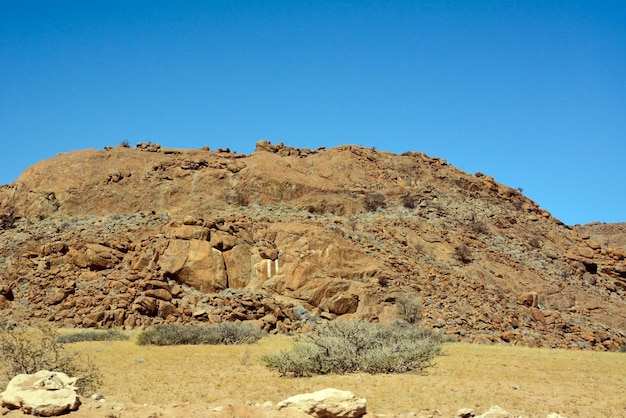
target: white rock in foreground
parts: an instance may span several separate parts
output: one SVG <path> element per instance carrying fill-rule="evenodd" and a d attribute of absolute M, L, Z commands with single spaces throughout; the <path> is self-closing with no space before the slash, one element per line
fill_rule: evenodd
<path fill-rule="evenodd" d="M 362 398 L 357 398 L 352 392 L 329 388 L 315 392 L 296 395 L 282 401 L 277 404 L 278 409 L 283 409 L 287 408 L 303 412 L 309 415 L 319 418 L 357 418 L 363 416 L 366 412 L 366 399 Z"/>
<path fill-rule="evenodd" d="M 42 370 L 34 374 L 21 374 L 14 377 L 9 383 L 5 391 L 0 394 L 2 406 L 11 409 L 20 409 L 25 413 L 40 416 L 56 416 L 71 411 L 77 410 L 80 404 L 75 385 L 77 379 L 68 377 L 65 373 Z"/>

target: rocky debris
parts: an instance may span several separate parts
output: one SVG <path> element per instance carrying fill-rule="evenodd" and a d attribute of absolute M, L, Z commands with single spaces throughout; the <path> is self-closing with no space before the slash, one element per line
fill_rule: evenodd
<path fill-rule="evenodd" d="M 295 395 L 282 401 L 276 405 L 279 410 L 285 409 L 303 412 L 311 416 L 321 418 L 357 418 L 366 414 L 366 400 L 363 398 L 358 398 L 352 393 L 348 391 L 344 391 L 331 388 L 327 388 L 316 392 Z"/>
<path fill-rule="evenodd" d="M 478 418 L 514 418 L 516 417 L 512 414 L 508 412 L 499 406 L 495 405 L 497 406 L 493 406 L 482 414 L 477 417 Z"/>
<path fill-rule="evenodd" d="M 459 410 L 455 414 L 454 418 L 472 418 L 476 416 L 475 412 L 473 409 L 469 408 L 463 408 Z"/>
<path fill-rule="evenodd" d="M 5 390 L 0 396 L 2 400 L 2 406 L 11 409 L 21 409 L 24 413 L 38 416 L 55 416 L 79 409 L 80 402 L 75 385 L 77 379 L 60 372 L 52 372 L 43 370 L 33 374 L 20 374 L 11 379 Z"/>
<path fill-rule="evenodd" d="M 13 184 L 0 187 L 0 212 L 13 220 L 0 229 L 0 320 L 49 321 L 73 327 L 142 327 L 165 323 L 249 321 L 272 332 L 293 332 L 308 327 L 313 320 L 356 319 L 387 322 L 396 319 L 395 300 L 406 293 L 422 299 L 424 323 L 460 341 L 577 349 L 616 350 L 626 342 L 626 249 L 562 224 L 516 189 L 500 184 L 487 175 L 463 173 L 443 160 L 412 151 L 399 155 L 351 145 L 313 151 L 260 141 L 254 154 L 244 155 L 224 150 L 172 150 L 150 144 L 133 149 L 125 146 L 65 153 L 30 167 Z M 375 208 L 366 206 L 368 195 L 380 199 Z M 457 248 L 467 248 L 466 262 L 460 259 Z"/>
<path fill-rule="evenodd" d="M 469 408 L 462 408 L 455 414 L 454 418 L 516 418 L 520 416 L 510 413 L 499 406 L 495 405 L 490 408 L 481 415 L 477 415 L 473 409 Z M 556 413 L 551 413 L 546 416 L 546 418 L 566 418 Z"/>
<path fill-rule="evenodd" d="M 618 223 L 610 223 L 595 222 L 585 225 L 575 225 L 574 228 L 583 239 L 592 240 L 598 243 L 603 248 L 608 248 L 621 249 L 622 251 L 626 251 L 626 222 Z"/>

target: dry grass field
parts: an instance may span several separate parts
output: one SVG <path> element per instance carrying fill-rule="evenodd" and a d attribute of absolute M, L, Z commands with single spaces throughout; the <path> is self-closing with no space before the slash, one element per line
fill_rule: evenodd
<path fill-rule="evenodd" d="M 282 378 L 266 369 L 259 356 L 289 348 L 294 342 L 289 336 L 273 336 L 249 346 L 176 346 L 172 347 L 138 346 L 134 341 L 84 342 L 67 345 L 70 349 L 89 353 L 102 371 L 104 380 L 102 391 L 108 400 L 125 403 L 148 404 L 163 404 L 181 402 L 243 405 L 250 403 L 277 402 L 295 394 L 331 387 L 350 391 L 368 400 L 368 412 L 379 414 L 397 414 L 411 412 L 431 414 L 437 410 L 444 416 L 452 416 L 459 408 L 468 407 L 482 413 L 492 405 L 499 405 L 510 412 L 527 417 L 544 417 L 552 411 L 568 417 L 626 417 L 626 353 L 591 352 L 541 349 L 507 346 L 489 346 L 454 343 L 445 345 L 445 355 L 437 358 L 436 365 L 423 374 L 383 375 L 337 375 L 308 378 Z"/>

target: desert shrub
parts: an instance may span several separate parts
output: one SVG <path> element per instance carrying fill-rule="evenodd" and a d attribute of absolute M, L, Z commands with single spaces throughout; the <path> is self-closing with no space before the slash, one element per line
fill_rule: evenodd
<path fill-rule="evenodd" d="M 477 219 L 475 212 L 471 212 L 468 221 L 469 229 L 473 232 L 477 234 L 488 234 L 489 232 L 488 226 L 482 221 Z"/>
<path fill-rule="evenodd" d="M 520 200 L 517 199 L 512 201 L 512 204 L 515 209 L 519 211 L 520 210 L 523 208 L 523 202 Z"/>
<path fill-rule="evenodd" d="M 128 140 L 126 139 L 125 139 L 120 142 L 119 146 L 125 148 L 130 148 L 130 144 Z"/>
<path fill-rule="evenodd" d="M 79 394 L 89 394 L 95 392 L 102 383 L 100 372 L 90 358 L 86 355 L 67 351 L 62 343 L 58 341 L 55 328 L 48 326 L 30 328 L 21 326 L 2 325 L 0 329 L 0 355 L 3 359 L 0 363 L 1 379 L 6 383 L 17 374 L 32 374 L 42 370 L 56 371 L 65 373 L 69 376 L 78 378 L 77 386 Z"/>
<path fill-rule="evenodd" d="M 532 248 L 536 248 L 537 249 L 541 248 L 541 243 L 537 237 L 533 237 L 529 239 L 529 244 Z"/>
<path fill-rule="evenodd" d="M 464 264 L 469 264 L 472 260 L 472 255 L 471 251 L 467 245 L 463 243 L 455 247 L 455 254 L 456 258 Z"/>
<path fill-rule="evenodd" d="M 69 334 L 61 335 L 57 336 L 57 341 L 61 343 L 72 343 L 90 341 L 105 341 L 124 340 L 128 340 L 129 336 L 123 333 L 118 330 L 107 330 L 103 332 L 96 331 L 74 332 Z"/>
<path fill-rule="evenodd" d="M 0 230 L 4 230 L 13 228 L 18 218 L 15 214 L 15 209 L 11 208 L 4 213 L 0 214 Z"/>
<path fill-rule="evenodd" d="M 431 360 L 441 353 L 442 337 L 433 331 L 416 327 L 405 322 L 396 322 L 390 325 L 357 321 L 333 321 L 302 337 L 298 340 L 292 350 L 264 356 L 262 358 L 269 370 L 275 370 L 284 376 L 299 377 L 334 373 L 342 374 L 356 372 L 379 373 L 400 373 L 422 370 L 432 364 Z"/>
<path fill-rule="evenodd" d="M 325 212 L 325 210 L 323 206 L 319 206 L 309 205 L 306 208 L 307 212 L 308 212 L 312 214 L 324 214 Z"/>
<path fill-rule="evenodd" d="M 238 191 L 234 191 L 231 195 L 230 197 L 230 201 L 234 204 L 238 206 L 247 206 L 250 204 L 250 200 L 248 195 L 242 192 Z"/>
<path fill-rule="evenodd" d="M 410 324 L 416 324 L 420 322 L 422 318 L 422 304 L 418 298 L 412 295 L 405 295 L 396 299 L 395 304 L 397 311 L 401 318 Z"/>
<path fill-rule="evenodd" d="M 386 200 L 385 196 L 380 193 L 371 193 L 364 196 L 363 203 L 366 210 L 372 212 L 377 210 L 386 206 Z"/>
<path fill-rule="evenodd" d="M 470 225 L 470 227 L 471 231 L 477 234 L 488 234 L 489 230 L 487 226 L 484 222 L 478 220 L 474 220 Z"/>
<path fill-rule="evenodd" d="M 409 194 L 402 196 L 401 201 L 402 199 L 402 205 L 406 208 L 410 209 L 414 209 L 416 206 L 416 201 L 415 197 Z"/>
<path fill-rule="evenodd" d="M 177 324 L 172 324 L 160 325 L 148 330 L 141 332 L 138 336 L 137 343 L 140 345 L 156 345 L 160 346 L 171 345 L 188 345 L 209 344 L 213 345 L 222 344 L 226 345 L 243 344 L 250 344 L 259 340 L 265 333 L 249 324 L 238 325 L 230 322 L 225 322 L 211 326 L 188 326 Z"/>

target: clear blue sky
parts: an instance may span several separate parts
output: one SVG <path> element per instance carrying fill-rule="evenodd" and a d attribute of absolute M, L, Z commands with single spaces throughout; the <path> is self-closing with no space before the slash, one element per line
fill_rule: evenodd
<path fill-rule="evenodd" d="M 626 1 L 278 1 L 0 0 L 0 184 L 12 182 L 26 167 L 60 152 L 118 144 L 126 139 L 133 145 L 148 140 L 173 148 L 228 147 L 241 153 L 250 153 L 259 138 L 309 148 L 354 144 L 400 153 L 409 150 L 440 157 L 468 172 L 480 171 L 511 187 L 523 187 L 524 193 L 567 224 L 626 221 Z"/>

